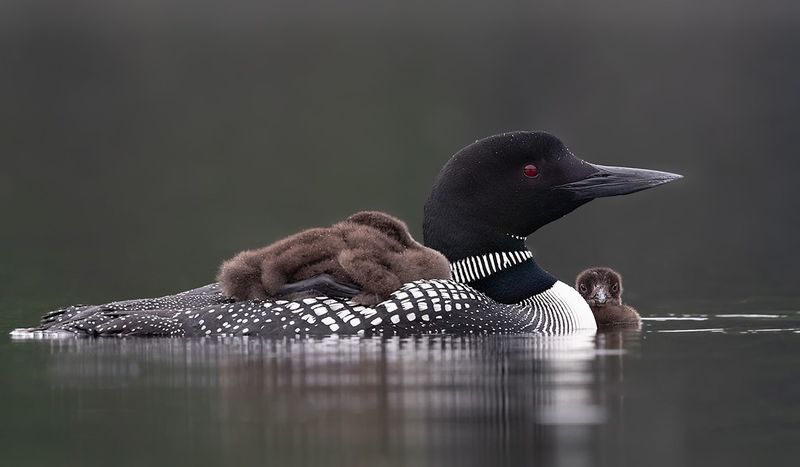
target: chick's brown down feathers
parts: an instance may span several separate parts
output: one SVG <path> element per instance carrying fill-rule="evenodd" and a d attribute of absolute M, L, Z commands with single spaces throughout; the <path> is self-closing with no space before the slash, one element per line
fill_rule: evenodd
<path fill-rule="evenodd" d="M 327 273 L 339 281 L 355 284 L 363 290 L 353 299 L 360 304 L 373 305 L 387 298 L 404 283 L 422 279 L 447 279 L 451 277 L 449 262 L 443 255 L 415 241 L 403 222 L 387 214 L 379 212 L 359 212 L 330 227 L 305 230 L 263 248 L 244 251 L 223 263 L 218 274 L 218 279 L 225 294 L 239 300 L 272 298 L 276 296 L 283 285 Z"/>

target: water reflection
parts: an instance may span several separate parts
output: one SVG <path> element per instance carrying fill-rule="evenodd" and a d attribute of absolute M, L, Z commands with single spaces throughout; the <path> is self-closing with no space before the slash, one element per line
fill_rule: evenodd
<path fill-rule="evenodd" d="M 124 386 L 129 393 L 137 388 L 153 390 L 206 388 L 214 394 L 204 409 L 214 413 L 221 442 L 238 453 L 264 450 L 281 458 L 304 463 L 335 459 L 350 465 L 373 465 L 379 460 L 390 463 L 491 465 L 516 459 L 542 460 L 550 465 L 590 465 L 599 448 L 615 431 L 598 431 L 621 407 L 622 358 L 626 340 L 638 341 L 638 332 L 615 332 L 561 336 L 523 336 L 433 337 L 371 339 L 335 337 L 311 340 L 266 340 L 241 338 L 189 340 L 103 340 L 65 339 L 42 342 L 50 348 L 49 374 L 56 382 L 75 389 Z"/>

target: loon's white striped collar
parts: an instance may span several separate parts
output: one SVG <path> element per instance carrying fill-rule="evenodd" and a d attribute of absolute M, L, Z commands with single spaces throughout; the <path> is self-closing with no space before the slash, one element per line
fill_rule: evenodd
<path fill-rule="evenodd" d="M 529 250 L 520 250 L 522 251 L 496 252 L 464 258 L 451 263 L 451 272 L 455 281 L 463 283 L 470 283 L 486 277 L 497 272 L 504 270 L 533 258 L 533 253 Z"/>

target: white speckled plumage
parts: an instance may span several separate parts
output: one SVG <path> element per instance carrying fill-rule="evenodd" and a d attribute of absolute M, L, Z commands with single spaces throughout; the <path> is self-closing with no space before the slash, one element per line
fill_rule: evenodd
<path fill-rule="evenodd" d="M 562 334 L 581 329 L 595 329 L 594 320 L 588 306 L 572 288 L 560 282 L 549 289 L 516 305 L 499 304 L 467 285 L 452 281 L 426 280 L 406 284 L 387 300 L 370 309 L 347 300 L 324 297 L 308 298 L 298 301 L 250 301 L 234 302 L 222 295 L 215 284 L 174 295 L 159 298 L 116 302 L 98 306 L 74 306 L 46 315 L 39 328 L 28 330 L 42 336 L 68 333 L 89 336 L 151 336 L 174 337 L 231 336 L 315 336 L 336 334 L 379 335 L 455 333 L 459 334 L 532 332 L 552 334 Z"/>

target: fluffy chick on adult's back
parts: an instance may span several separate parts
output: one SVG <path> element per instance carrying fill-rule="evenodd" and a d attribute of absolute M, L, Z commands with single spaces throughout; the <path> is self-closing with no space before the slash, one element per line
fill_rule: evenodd
<path fill-rule="evenodd" d="M 357 213 L 330 227 L 307 229 L 261 249 L 244 251 L 222 264 L 218 277 L 222 290 L 226 295 L 241 300 L 276 298 L 291 283 L 314 289 L 333 286 L 349 289 L 348 283 L 353 285 L 354 301 L 363 305 L 374 305 L 386 299 L 405 283 L 422 279 L 451 279 L 449 262 L 442 254 L 415 241 L 402 221 L 382 212 L 367 211 Z"/>

